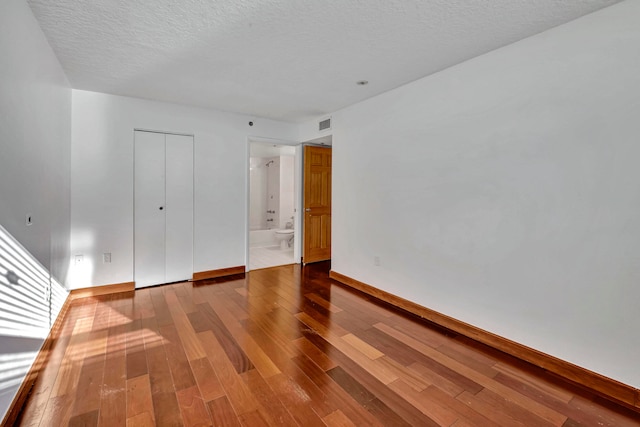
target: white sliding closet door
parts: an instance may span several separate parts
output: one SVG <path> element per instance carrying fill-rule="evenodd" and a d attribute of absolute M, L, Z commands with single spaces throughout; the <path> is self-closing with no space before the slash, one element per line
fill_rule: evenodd
<path fill-rule="evenodd" d="M 193 271 L 193 137 L 140 131 L 135 131 L 134 190 L 135 197 L 134 210 L 135 280 L 136 288 L 171 282 L 191 279 Z"/>

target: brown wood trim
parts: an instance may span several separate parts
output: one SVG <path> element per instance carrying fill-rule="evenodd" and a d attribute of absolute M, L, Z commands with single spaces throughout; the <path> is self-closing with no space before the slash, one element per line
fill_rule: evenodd
<path fill-rule="evenodd" d="M 68 295 L 40 350 L 30 369 L 27 373 L 17 393 L 7 411 L 0 425 L 3 426 L 9 426 L 15 424 L 28 398 L 32 388 L 37 380 L 40 373 L 44 366 L 48 363 L 53 345 L 59 338 L 62 328 L 63 322 L 71 304 L 72 298 Z"/>
<path fill-rule="evenodd" d="M 71 300 L 82 298 L 91 297 L 110 294 L 133 291 L 135 290 L 135 282 L 126 282 L 122 283 L 100 286 L 84 288 L 71 290 L 70 295 Z"/>
<path fill-rule="evenodd" d="M 614 401 L 636 409 L 640 408 L 640 390 L 620 382 L 571 363 L 505 338 L 432 310 L 410 301 L 344 275 L 332 270 L 329 275 L 332 279 L 397 307 L 453 331 L 544 369 L 572 382 L 584 387 L 597 394 Z"/>
<path fill-rule="evenodd" d="M 193 281 L 209 279 L 245 273 L 246 267 L 243 265 L 239 266 L 219 269 L 193 273 Z"/>

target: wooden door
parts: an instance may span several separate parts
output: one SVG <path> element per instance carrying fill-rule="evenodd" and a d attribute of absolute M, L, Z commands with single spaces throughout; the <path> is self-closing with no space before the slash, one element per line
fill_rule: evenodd
<path fill-rule="evenodd" d="M 332 168 L 332 152 L 330 147 L 305 146 L 304 151 L 304 231 L 303 263 L 309 263 L 327 260 L 331 259 L 331 190 Z"/>

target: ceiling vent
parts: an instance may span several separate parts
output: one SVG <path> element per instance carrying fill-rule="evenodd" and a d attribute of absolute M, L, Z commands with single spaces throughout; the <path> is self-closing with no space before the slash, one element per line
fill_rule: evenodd
<path fill-rule="evenodd" d="M 331 119 L 330 117 L 328 118 L 320 121 L 319 124 L 319 131 L 331 130 Z"/>

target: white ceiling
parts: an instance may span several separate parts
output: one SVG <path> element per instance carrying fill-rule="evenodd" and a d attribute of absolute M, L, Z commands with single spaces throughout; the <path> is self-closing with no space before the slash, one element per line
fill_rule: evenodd
<path fill-rule="evenodd" d="M 298 122 L 329 113 L 523 38 L 540 32 L 619 1 L 613 0 L 228 0 L 27 0 L 74 88 L 219 109 L 261 117 Z M 356 86 L 357 80 L 368 80 L 370 85 Z"/>

